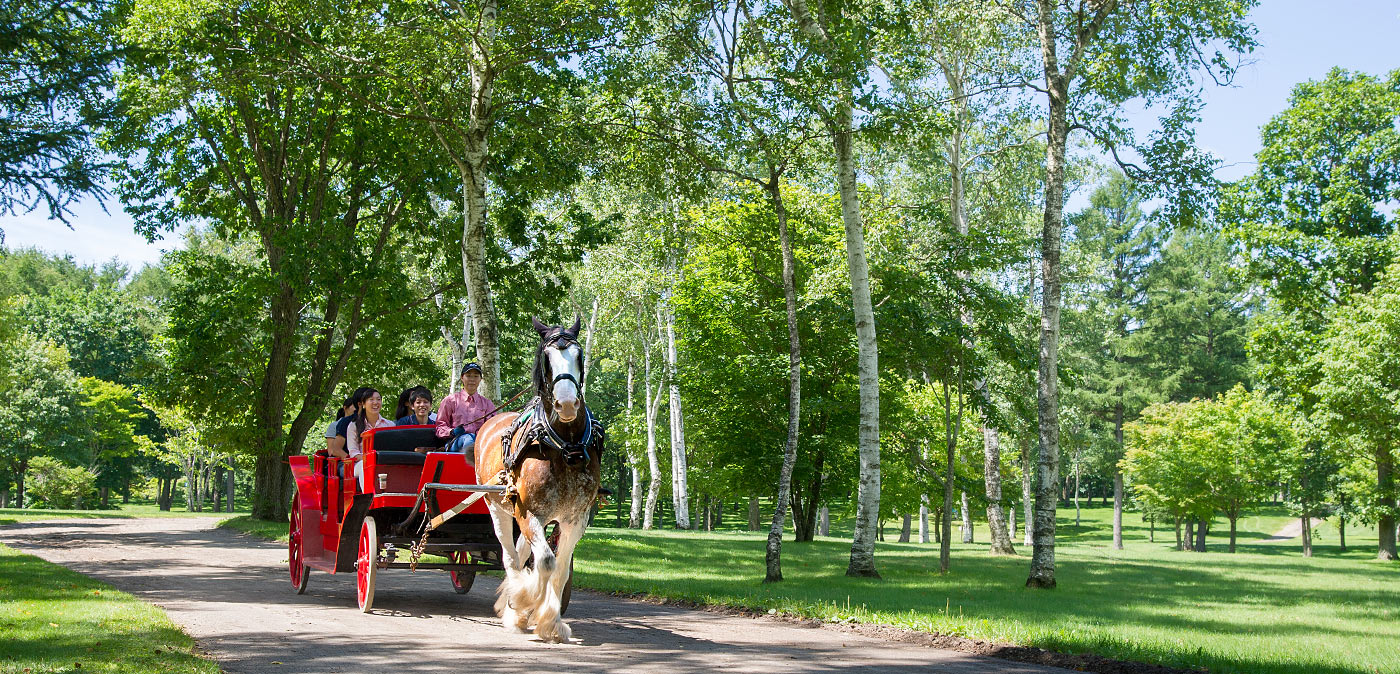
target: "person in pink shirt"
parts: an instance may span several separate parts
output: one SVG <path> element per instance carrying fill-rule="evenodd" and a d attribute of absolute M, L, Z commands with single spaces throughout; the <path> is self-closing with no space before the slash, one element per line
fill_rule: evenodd
<path fill-rule="evenodd" d="M 461 377 L 462 389 L 443 398 L 436 419 L 436 436 L 447 441 L 446 451 L 464 453 L 471 457 L 477 432 L 485 421 L 492 416 L 496 406 L 490 399 L 477 393 L 482 377 L 481 367 L 473 361 L 464 367 Z"/>

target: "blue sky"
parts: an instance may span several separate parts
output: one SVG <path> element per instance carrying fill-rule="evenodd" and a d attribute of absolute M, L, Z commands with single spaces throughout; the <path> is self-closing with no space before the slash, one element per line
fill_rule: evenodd
<path fill-rule="evenodd" d="M 1332 66 L 1380 74 L 1400 67 L 1400 2 L 1373 0 L 1337 1 L 1263 0 L 1252 17 L 1259 29 L 1260 46 L 1250 58 L 1253 62 L 1243 67 L 1231 88 L 1208 88 L 1197 141 L 1225 162 L 1217 176 L 1229 180 L 1251 173 L 1253 155 L 1258 149 L 1258 128 L 1286 106 L 1288 94 L 1297 82 L 1323 77 Z M 130 219 L 115 202 L 108 202 L 109 214 L 93 199 L 77 207 L 72 229 L 37 213 L 0 219 L 9 248 L 35 246 L 54 254 L 70 254 L 83 263 L 99 263 L 115 257 L 135 269 L 159 259 L 162 251 L 179 245 L 180 235 L 172 234 L 152 245 L 133 233 Z"/>

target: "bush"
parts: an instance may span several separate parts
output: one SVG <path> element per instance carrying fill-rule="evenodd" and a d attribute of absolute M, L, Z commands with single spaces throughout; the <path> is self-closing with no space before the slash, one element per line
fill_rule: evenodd
<path fill-rule="evenodd" d="M 87 468 L 68 466 L 50 457 L 37 457 L 30 462 L 26 478 L 26 502 L 30 508 L 61 509 L 81 509 L 86 504 L 91 504 L 95 501 L 97 475 Z"/>

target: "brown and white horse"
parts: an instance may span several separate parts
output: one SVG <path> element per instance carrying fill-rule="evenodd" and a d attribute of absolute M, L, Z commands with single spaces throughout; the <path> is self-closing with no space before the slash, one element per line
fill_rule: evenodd
<path fill-rule="evenodd" d="M 533 379 L 539 403 L 521 413 L 505 413 L 488 420 L 480 430 L 475 448 L 476 473 L 484 479 L 506 470 L 503 449 L 505 437 L 511 435 L 510 448 L 521 448 L 512 472 L 515 495 L 489 494 L 485 497 L 502 550 L 505 575 L 495 607 L 507 629 L 524 633 L 533 624 L 536 635 L 546 642 L 568 642 L 572 632 L 561 618 L 561 595 L 569 579 L 573 552 L 587 525 L 589 511 L 598 495 L 600 480 L 601 431 L 595 434 L 594 421 L 581 398 L 582 352 L 578 342 L 579 320 L 570 328 L 546 325 L 531 319 L 542 340 L 537 352 Z M 545 531 L 549 523 L 557 523 L 557 549 L 552 550 Z M 522 532 L 518 541 L 512 541 L 514 520 Z M 527 569 L 524 561 L 533 554 L 533 565 Z M 521 414 L 532 416 L 516 424 Z"/>

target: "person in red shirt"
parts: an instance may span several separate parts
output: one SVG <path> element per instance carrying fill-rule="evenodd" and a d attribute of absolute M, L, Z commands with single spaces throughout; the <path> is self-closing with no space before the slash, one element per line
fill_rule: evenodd
<path fill-rule="evenodd" d="M 484 422 L 493 415 L 496 405 L 488 398 L 477 393 L 482 379 L 482 369 L 476 362 L 465 364 L 461 377 L 462 389 L 444 398 L 437 413 L 436 436 L 447 441 L 446 451 L 466 453 L 469 457 L 473 451 L 476 434 Z"/>

